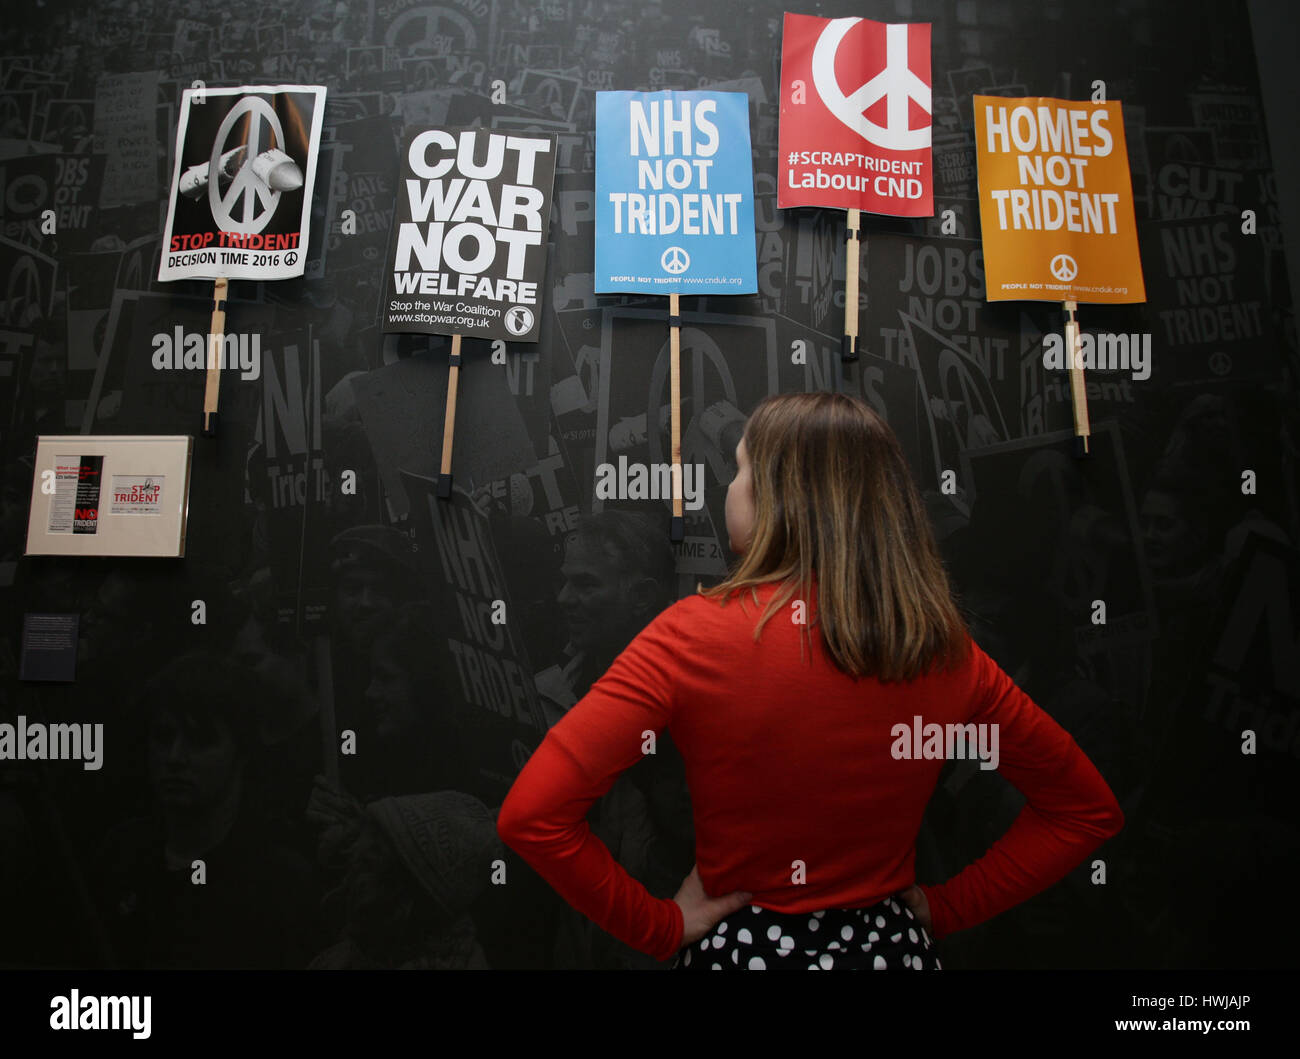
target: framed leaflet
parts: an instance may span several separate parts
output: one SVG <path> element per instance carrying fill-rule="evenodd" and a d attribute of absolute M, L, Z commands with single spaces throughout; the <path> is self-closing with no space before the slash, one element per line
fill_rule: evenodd
<path fill-rule="evenodd" d="M 184 556 L 193 439 L 189 436 L 76 435 L 38 436 L 36 460 L 25 555 Z"/>

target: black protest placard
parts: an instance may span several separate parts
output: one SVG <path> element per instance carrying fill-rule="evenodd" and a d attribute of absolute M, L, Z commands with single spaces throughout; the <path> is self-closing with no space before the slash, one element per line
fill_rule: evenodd
<path fill-rule="evenodd" d="M 1005 331 L 1006 312 L 986 300 L 983 252 L 979 241 L 947 237 L 941 246 L 930 240 L 921 240 L 884 233 L 868 241 L 866 274 L 877 293 L 864 308 L 869 327 L 863 330 L 878 344 L 877 353 L 892 361 L 915 366 L 916 351 L 911 348 L 901 318 L 903 314 L 939 333 L 979 363 L 990 382 L 1002 382 L 1010 372 L 1008 365 L 1013 335 Z"/>
<path fill-rule="evenodd" d="M 860 354 L 860 363 L 855 369 L 842 364 L 840 337 L 810 328 L 798 320 L 777 314 L 776 318 L 776 348 L 792 350 L 791 357 L 778 360 L 778 392 L 801 391 L 812 392 L 833 390 L 853 394 L 865 400 L 896 434 L 909 466 L 915 468 L 928 466 L 931 440 L 928 419 L 923 409 L 915 356 L 910 354 L 907 363 L 866 352 Z"/>
<path fill-rule="evenodd" d="M 684 540 L 676 550 L 679 572 L 713 577 L 724 574 L 727 560 L 726 486 L 735 472 L 734 453 L 744 419 L 763 397 L 780 391 L 780 356 L 775 320 L 768 316 L 685 312 L 680 332 L 681 388 L 681 463 L 683 468 Z M 615 509 L 648 513 L 671 505 L 671 488 L 665 488 L 672 463 L 671 430 L 670 338 L 663 328 L 663 310 L 610 306 L 601 310 L 598 412 L 594 451 L 593 512 Z M 644 487 L 616 485 L 614 497 L 607 486 L 636 473 Z"/>
<path fill-rule="evenodd" d="M 555 161 L 555 136 L 474 129 L 437 129 L 421 130 L 410 137 L 403 152 L 383 324 L 383 331 L 448 334 L 520 342 L 538 341 Z"/>
<path fill-rule="evenodd" d="M 1266 253 L 1263 245 L 1255 236 L 1242 235 L 1240 219 L 1232 214 L 1156 222 L 1147 249 L 1154 315 L 1153 344 L 1168 355 L 1158 357 L 1152 375 L 1161 383 L 1237 382 L 1246 379 L 1271 380 L 1281 378 L 1282 364 L 1272 351 L 1273 321 L 1267 309 Z"/>
<path fill-rule="evenodd" d="M 53 258 L 19 242 L 0 237 L 0 281 L 4 282 L 5 298 L 0 304 L 0 328 L 34 328 L 52 318 L 55 301 L 55 284 L 59 263 Z"/>
<path fill-rule="evenodd" d="M 987 576 L 1040 600 L 1041 623 L 1034 635 L 1040 635 L 1058 619 L 1070 624 L 1079 655 L 1090 655 L 1108 646 L 1149 643 L 1157 631 L 1152 586 L 1142 548 L 1143 535 L 1123 449 L 1123 436 L 1116 420 L 1094 423 L 1088 462 L 1072 457 L 1073 432 L 1065 430 L 982 447 L 969 446 L 957 457 L 960 481 L 969 484 L 971 545 L 977 555 L 983 543 L 995 538 L 1005 540 L 1018 561 L 1000 571 L 986 570 Z M 1035 584 L 1022 584 L 1024 570 L 1035 570 Z M 1104 621 L 1097 622 L 1097 601 L 1105 601 Z"/>
<path fill-rule="evenodd" d="M 447 501 L 436 497 L 436 480 L 402 471 L 404 491 L 411 499 L 411 525 L 415 535 L 416 555 L 427 590 L 438 603 L 426 648 L 446 682 L 444 695 L 437 705 L 438 723 L 459 764 L 458 788 L 498 806 L 525 762 L 546 734 L 548 725 L 534 680 L 534 672 L 519 632 L 519 625 L 489 519 L 458 486 Z"/>
<path fill-rule="evenodd" d="M 900 309 L 898 315 L 902 329 L 899 338 L 900 346 L 913 352 L 924 404 L 928 416 L 934 463 L 933 479 L 919 467 L 915 469 L 922 488 L 929 488 L 931 482 L 942 483 L 945 472 L 957 468 L 967 452 L 1009 440 L 1009 434 L 999 401 L 985 366 L 997 362 L 978 359 L 969 348 L 958 344 Z M 969 498 L 960 486 L 951 499 L 954 508 L 964 515 L 969 515 Z"/>
<path fill-rule="evenodd" d="M 277 621 L 285 625 L 292 623 L 300 633 L 322 632 L 335 585 L 330 571 L 331 503 L 335 484 L 330 479 L 323 445 L 324 395 L 322 354 L 319 341 L 312 340 L 311 329 L 292 327 L 267 335 L 267 347 L 262 358 L 262 398 L 258 418 L 261 434 L 258 447 L 250 453 L 247 463 L 249 485 L 264 513 Z"/>

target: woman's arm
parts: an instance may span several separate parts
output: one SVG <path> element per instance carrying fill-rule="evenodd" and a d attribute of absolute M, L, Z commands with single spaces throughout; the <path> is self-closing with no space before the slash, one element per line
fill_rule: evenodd
<path fill-rule="evenodd" d="M 928 901 L 936 940 L 983 922 L 1045 890 L 1068 874 L 1099 846 L 1122 829 L 1125 818 L 1113 792 L 1071 736 L 1025 694 L 977 645 L 972 644 L 978 669 L 980 702 L 968 722 L 998 725 L 999 772 L 1025 796 L 1027 802 L 1008 830 L 983 856 L 941 885 L 920 887 Z"/>
<path fill-rule="evenodd" d="M 675 900 L 656 898 L 615 861 L 608 848 L 592 833 L 586 818 L 592 803 L 609 791 L 620 774 L 638 762 L 670 722 L 675 704 L 673 674 L 682 650 L 674 605 L 660 614 L 629 644 L 587 694 L 554 725 L 521 771 L 499 811 L 498 834 L 570 904 L 618 940 L 663 962 L 680 949 L 684 918 Z"/>

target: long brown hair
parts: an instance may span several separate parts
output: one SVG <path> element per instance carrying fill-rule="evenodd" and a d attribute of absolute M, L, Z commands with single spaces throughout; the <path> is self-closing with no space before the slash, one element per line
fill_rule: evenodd
<path fill-rule="evenodd" d="M 929 519 L 897 439 L 887 423 L 862 399 L 835 392 L 774 394 L 758 402 L 742 435 L 752 470 L 754 525 L 748 548 L 726 580 L 699 593 L 722 602 L 748 588 L 756 604 L 758 584 L 782 582 L 753 632 L 756 641 L 764 625 L 796 595 L 811 608 L 812 578 L 816 579 L 817 606 L 804 625 L 817 624 L 829 656 L 840 670 L 854 677 L 873 676 L 883 681 L 908 681 L 939 665 L 956 664 L 964 658 L 969 635 L 935 542 Z"/>

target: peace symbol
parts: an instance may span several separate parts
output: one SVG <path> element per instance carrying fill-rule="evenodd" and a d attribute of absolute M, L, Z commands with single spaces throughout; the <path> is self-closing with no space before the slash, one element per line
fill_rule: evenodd
<path fill-rule="evenodd" d="M 1050 269 L 1054 277 L 1063 282 L 1071 281 L 1076 277 L 1078 270 L 1077 262 L 1069 254 L 1059 254 L 1051 259 Z"/>
<path fill-rule="evenodd" d="M 260 97 L 246 96 L 236 103 L 221 123 L 214 141 L 209 163 L 208 197 L 213 219 L 222 230 L 244 234 L 260 233 L 269 222 L 279 201 L 280 192 L 273 190 L 255 174 L 251 163 L 262 151 L 273 146 L 283 149 L 285 138 L 278 118 L 270 104 Z M 247 131 L 242 153 L 236 156 L 239 167 L 226 191 L 222 193 L 219 179 L 227 137 L 245 114 Z M 271 134 L 263 145 L 263 120 Z M 242 217 L 237 218 L 235 214 L 242 201 Z M 257 212 L 259 203 L 263 210 Z"/>
<path fill-rule="evenodd" d="M 35 260 L 28 255 L 16 260 L 10 272 L 4 306 L 6 310 L 4 323 L 25 327 L 42 316 L 43 310 L 41 291 L 42 284 Z"/>
<path fill-rule="evenodd" d="M 830 20 L 815 45 L 812 63 L 814 84 L 824 105 L 836 118 L 870 142 L 884 148 L 903 151 L 929 147 L 931 143 L 931 125 L 909 130 L 909 106 L 913 102 L 928 114 L 932 110 L 931 88 L 909 67 L 908 60 L 910 27 L 906 24 L 886 24 L 886 67 L 847 96 L 840 87 L 836 72 L 836 60 L 842 41 L 861 19 L 850 17 Z M 868 119 L 865 112 L 882 98 L 886 100 L 886 123 L 883 127 Z"/>
<path fill-rule="evenodd" d="M 690 262 L 689 254 L 682 247 L 670 246 L 661 257 L 661 267 L 667 272 L 673 275 L 681 274 L 689 268 Z"/>
<path fill-rule="evenodd" d="M 453 30 L 459 29 L 464 52 L 473 52 L 477 46 L 477 37 L 472 23 L 462 15 L 433 5 L 426 5 L 406 10 L 390 24 L 385 37 L 385 44 L 390 47 L 398 47 L 404 55 L 412 55 L 415 49 L 439 36 L 453 36 Z"/>
<path fill-rule="evenodd" d="M 682 398 L 693 409 L 692 416 L 703 415 L 708 408 L 719 403 L 740 408 L 741 403 L 731 370 L 716 340 L 701 328 L 682 326 L 680 338 L 683 365 L 689 357 L 690 370 L 682 370 Z M 669 398 L 670 342 L 665 339 L 656 354 L 646 393 L 646 408 L 653 409 L 662 408 Z M 661 430 L 657 413 L 647 417 L 647 450 L 670 460 L 668 431 L 666 427 Z M 683 440 L 682 463 L 693 463 L 697 450 L 693 448 L 691 427 L 695 419 L 688 423 L 684 415 L 681 425 Z M 705 457 L 722 478 L 723 472 L 706 446 Z"/>

